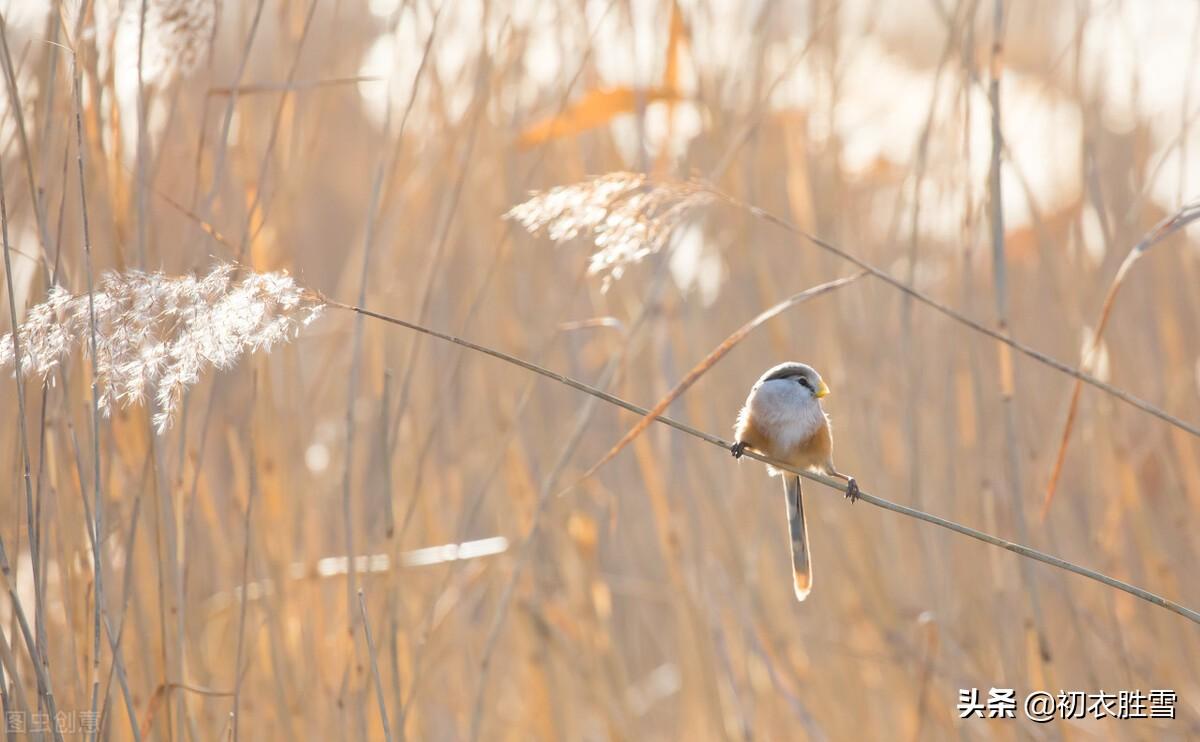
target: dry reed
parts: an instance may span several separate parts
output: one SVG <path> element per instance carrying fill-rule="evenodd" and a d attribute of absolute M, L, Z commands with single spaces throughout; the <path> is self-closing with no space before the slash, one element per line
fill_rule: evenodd
<path fill-rule="evenodd" d="M 1200 638 L 1191 620 L 1200 492 L 1200 309 L 1195 234 L 1176 233 L 1178 247 L 1122 271 L 1125 250 L 1196 193 L 1197 11 L 1192 4 L 963 2 L 906 8 L 853 0 L 745 7 L 690 2 L 370 3 L 138 0 L 11 2 L 0 12 L 0 159 L 7 239 L 0 395 L 9 414 L 0 441 L 0 704 L 5 712 L 98 714 L 90 739 L 320 738 L 394 739 L 911 739 L 1076 733 L 1074 721 L 1035 728 L 958 718 L 958 690 L 974 685 L 1049 690 L 1176 688 L 1178 719 L 1087 721 L 1096 735 L 1191 739 Z M 826 589 L 795 605 L 774 493 L 757 466 L 731 467 L 722 434 L 762 368 L 789 358 L 813 363 L 831 383 L 841 460 L 884 510 L 815 498 L 812 539 Z M 109 299 L 108 283 L 203 282 L 227 259 L 238 266 L 212 298 L 242 296 L 234 324 L 178 375 L 189 321 L 153 290 L 147 315 Z M 1064 405 L 1080 384 L 1100 391 L 1079 397 L 1051 517 L 1029 530 L 1063 427 Z M 869 277 L 741 333 L 744 323 L 799 292 L 861 270 Z M 1034 623 L 1010 618 L 1030 598 L 1022 567 L 1032 568 L 1052 657 L 1043 662 Z M 263 275 L 286 281 L 291 309 L 245 287 Z M 1079 338 L 1104 340 L 1108 362 L 1094 367 Z M 551 496 L 611 454 L 613 458 L 564 497 Z M 996 9 L 1004 14 L 1003 46 L 990 53 Z M 226 321 L 197 310 L 200 336 Z M 1006 328 L 997 330 L 995 299 L 1007 292 Z M 324 297 L 352 300 L 359 321 Z M 1105 301 L 1120 274 L 1120 308 Z M 528 238 L 526 224 L 563 247 Z M 256 354 L 260 332 L 278 338 Z"/>
<path fill-rule="evenodd" d="M 208 368 L 229 369 L 243 354 L 267 350 L 289 339 L 320 315 L 321 304 L 283 273 L 244 273 L 239 279 L 233 264 L 216 264 L 206 275 L 177 277 L 133 271 L 105 273 L 92 294 L 73 295 L 59 286 L 52 287 L 46 300 L 30 309 L 19 331 L 19 346 L 10 333 L 0 339 L 0 369 L 15 365 L 15 348 L 21 347 L 20 369 L 46 379 L 75 347 L 85 344 L 92 320 L 96 326 L 95 351 L 99 411 L 108 414 L 114 405 L 139 403 L 152 396 L 156 407 L 153 420 L 160 434 L 168 427 L 185 393 Z"/>

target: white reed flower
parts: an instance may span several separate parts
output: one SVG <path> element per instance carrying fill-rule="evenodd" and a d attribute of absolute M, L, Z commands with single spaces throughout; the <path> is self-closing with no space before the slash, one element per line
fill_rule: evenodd
<path fill-rule="evenodd" d="M 660 182 L 638 173 L 615 172 L 583 182 L 535 193 L 526 201 L 512 208 L 504 217 L 518 222 L 531 233 L 544 232 L 553 242 L 562 243 L 580 236 L 589 237 L 598 249 L 591 257 L 589 273 L 604 275 L 605 286 L 622 275 L 626 267 L 662 249 L 676 228 L 682 224 L 691 210 L 714 201 L 716 196 L 699 182 Z"/>
<path fill-rule="evenodd" d="M 101 0 L 94 5 L 101 69 L 111 66 L 118 85 L 131 83 L 136 86 L 140 51 L 143 81 L 147 85 L 161 90 L 176 78 L 186 76 L 199 67 L 206 57 L 220 11 L 220 0 L 146 0 L 143 32 L 143 4 L 141 0 Z"/>
<path fill-rule="evenodd" d="M 131 168 L 138 150 L 139 78 L 146 92 L 146 132 L 151 149 L 157 146 L 169 118 L 170 96 L 161 94 L 199 69 L 207 59 L 221 11 L 221 0 L 146 0 L 143 9 L 143 0 L 93 0 L 98 73 L 106 81 L 111 73 L 111 89 L 104 89 L 101 115 L 107 119 L 113 102 L 120 116 L 105 122 L 106 132 L 119 134 L 123 163 Z"/>
<path fill-rule="evenodd" d="M 184 393 L 209 368 L 230 368 L 245 352 L 264 351 L 290 338 L 319 315 L 324 303 L 284 273 L 245 273 L 237 277 L 231 264 L 218 264 L 205 276 L 175 276 L 137 271 L 104 274 L 93 295 L 96 324 L 96 353 L 98 405 L 107 414 L 114 403 L 129 404 L 153 395 L 158 407 L 153 419 L 160 434 L 168 427 Z M 19 331 L 22 372 L 46 377 L 78 344 L 86 353 L 90 346 L 90 312 L 87 294 L 73 295 L 61 287 L 53 287 L 45 302 L 30 309 Z M 0 369 L 15 364 L 12 333 L 0 338 Z"/>

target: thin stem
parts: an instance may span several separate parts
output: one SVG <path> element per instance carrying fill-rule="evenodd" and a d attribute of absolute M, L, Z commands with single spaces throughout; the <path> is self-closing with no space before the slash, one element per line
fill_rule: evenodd
<path fill-rule="evenodd" d="M 1007 336 L 1009 332 L 1008 281 L 1003 205 L 1002 156 L 1004 141 L 1001 123 L 1001 81 L 1003 70 L 1003 50 L 1005 22 L 1004 0 L 993 0 L 993 36 L 988 94 L 991 113 L 991 153 L 989 177 L 990 211 L 997 331 Z M 1003 345 L 998 347 L 1000 367 L 1000 388 L 1005 446 L 1007 455 L 1009 496 L 1018 538 L 1026 541 L 1028 533 L 1020 488 L 1021 471 L 1016 428 L 1015 392 L 1017 385 L 1011 349 Z M 1030 600 L 1041 656 L 1049 659 L 1049 648 L 1038 591 L 1034 576 L 1027 563 L 1021 562 L 1020 576 Z"/>
<path fill-rule="evenodd" d="M 108 701 L 112 678 L 115 674 L 120 685 L 134 742 L 141 742 L 141 734 L 136 722 L 137 718 L 128 683 L 121 650 L 121 641 L 125 623 L 124 619 L 132 584 L 132 570 L 135 560 L 127 560 L 123 580 L 124 590 L 121 601 L 121 612 L 118 627 L 115 635 L 107 615 L 103 616 L 104 628 L 113 657 L 106 685 L 104 707 L 106 711 L 97 724 L 97 735 L 104 734 L 109 705 Z M 141 493 L 139 492 L 133 507 L 128 537 L 124 545 L 125 553 L 132 553 L 141 509 Z M 95 535 L 91 528 L 93 522 L 90 508 L 86 496 L 81 497 L 88 538 L 94 549 Z M 84 482 L 81 459 L 76 455 L 75 461 L 80 482 Z M 147 457 L 146 470 L 149 471 L 150 457 Z"/>
<path fill-rule="evenodd" d="M 89 342 L 91 366 L 91 426 L 93 450 L 93 476 L 94 532 L 93 549 L 94 591 L 93 684 L 91 700 L 91 713 L 93 718 L 98 718 L 97 709 L 100 673 L 101 629 L 101 616 L 103 601 L 101 547 L 103 539 L 103 502 L 101 494 L 101 471 L 99 429 L 97 333 L 95 314 L 93 268 L 88 211 L 87 206 L 83 141 L 82 134 L 82 103 L 80 73 L 77 57 L 72 56 L 72 67 L 75 104 L 76 152 L 80 194 L 82 229 L 89 312 Z M 95 741 L 99 727 L 92 732 L 91 739 Z"/>
<path fill-rule="evenodd" d="M 9 235 L 6 195 L 3 185 L 3 170 L 0 166 L 0 232 L 2 236 L 6 285 L 11 319 L 14 330 L 11 334 L 17 391 L 17 405 L 18 425 L 22 463 L 22 476 L 26 499 L 26 511 L 30 554 L 35 597 L 35 625 L 38 629 L 38 648 L 44 659 L 46 650 L 43 626 L 45 602 L 38 568 L 40 543 L 38 525 L 35 521 L 35 515 L 26 413 L 25 387 L 22 375 L 22 352 L 14 288 Z M 39 661 L 35 655 L 34 662 Z"/>
<path fill-rule="evenodd" d="M 233 695 L 233 708 L 231 713 L 232 735 L 234 742 L 239 739 L 240 705 L 242 683 L 244 675 L 242 667 L 248 599 L 243 590 L 239 612 L 236 653 L 234 669 L 235 675 Z M 242 575 L 242 584 L 248 584 L 252 520 L 252 510 L 256 492 L 258 488 L 257 470 L 253 463 L 256 459 L 255 452 L 254 437 L 253 432 L 246 437 L 249 451 L 248 460 L 253 464 L 248 467 L 249 484 L 244 522 L 244 537 Z"/>
<path fill-rule="evenodd" d="M 38 261 L 44 279 L 50 280 L 50 271 L 49 236 L 46 215 L 45 199 L 34 176 L 31 150 L 25 124 L 25 119 L 18 93 L 16 69 L 13 64 L 7 33 L 7 20 L 0 17 L 0 63 L 2 63 L 8 97 L 9 109 L 6 115 L 15 122 L 16 138 L 20 148 L 29 190 L 29 197 L 33 206 L 42 260 Z M 58 55 L 50 54 L 51 59 L 55 59 Z M 54 91 L 54 86 L 50 85 L 50 91 Z"/>
<path fill-rule="evenodd" d="M 651 411 L 654 416 L 664 411 L 725 355 L 757 328 L 781 313 L 811 299 L 841 288 L 865 276 L 864 271 L 854 275 L 819 284 L 796 294 L 772 306 L 738 328 L 686 374 L 666 395 L 655 404 Z M 569 489 L 573 489 L 592 476 L 604 465 L 610 461 L 652 422 L 653 417 L 645 417 L 632 428 L 596 463 L 591 466 Z"/>
<path fill-rule="evenodd" d="M 947 317 L 1003 344 L 1046 366 L 1086 383 L 1195 436 L 1200 438 L 1200 426 L 1188 422 L 1136 396 L 1019 341 L 1012 338 L 1006 333 L 989 327 L 930 297 L 868 262 L 772 213 L 743 202 L 706 184 L 705 188 L 732 206 L 743 209 L 760 218 L 798 236 L 815 245 L 855 265 L 914 299 L 932 308 Z"/>
<path fill-rule="evenodd" d="M 1088 339 L 1081 365 L 1087 369 L 1092 369 L 1102 343 L 1102 337 L 1114 307 L 1117 294 L 1134 264 L 1155 244 L 1200 218 L 1200 202 L 1193 201 L 1186 204 L 1175 213 L 1163 219 L 1132 248 L 1120 265 L 1102 303 L 1096 327 Z M 1055 494 L 1064 463 L 1067 449 L 1076 416 L 1083 383 L 1077 379 L 1073 387 L 1056 457 L 1040 512 L 1040 518 L 1044 522 Z"/>
<path fill-rule="evenodd" d="M 540 485 L 530 525 L 517 553 L 517 557 L 503 591 L 484 643 L 478 671 L 479 679 L 471 713 L 468 740 L 476 742 L 480 737 L 484 706 L 493 656 L 508 615 L 520 576 L 534 555 L 534 544 L 555 488 L 571 457 L 582 440 L 596 409 L 595 399 L 590 399 L 580 408 L 573 426 L 549 471 Z M 668 275 L 669 262 L 664 259 L 659 262 L 651 288 L 632 324 L 624 348 L 612 356 L 600 374 L 599 385 L 606 387 L 612 384 L 620 371 L 633 338 L 651 315 Z M 668 544 L 662 543 L 664 556 L 670 553 Z"/>
<path fill-rule="evenodd" d="M 209 214 L 216 198 L 222 182 L 230 132 L 239 97 L 237 89 L 244 75 L 264 10 L 265 0 L 258 0 L 249 28 L 232 85 L 232 93 L 229 97 L 222 120 L 220 136 L 214 157 L 212 181 L 199 213 Z M 214 24 L 214 35 L 216 31 L 216 24 Z M 197 174 L 201 171 L 197 166 Z"/>
<path fill-rule="evenodd" d="M 12 279 L 11 252 L 8 231 L 7 206 L 0 173 L 0 228 L 2 232 L 5 272 L 13 330 L 11 334 L 14 348 L 14 363 L 18 379 L 17 386 L 19 425 L 23 463 L 23 479 L 26 492 L 29 521 L 30 552 L 35 590 L 35 625 L 40 629 L 43 625 L 43 609 L 44 605 L 38 568 L 37 539 L 33 516 L 32 489 L 26 420 L 24 386 L 21 380 L 19 336 Z M 49 668 L 44 645 L 30 633 L 25 614 L 13 585 L 10 564 L 2 541 L 0 541 L 0 571 L 3 575 L 37 678 L 39 695 L 52 718 L 57 714 L 57 710 L 49 679 Z M 15 677 L 15 667 L 9 667 L 9 673 Z M 55 738 L 61 741 L 61 735 L 55 728 Z"/>
<path fill-rule="evenodd" d="M 1200 613 L 1149 591 L 1055 556 L 904 505 L 898 504 L 860 490 L 859 500 L 908 517 L 915 518 L 1060 569 L 1066 570 L 1127 593 L 1154 605 L 1164 608 L 1200 625 Z M 647 416 L 649 410 L 575 379 L 501 351 L 395 317 L 339 302 L 317 294 L 326 305 L 356 313 L 431 336 L 495 358 L 548 378 L 641 416 Z M 846 485 L 842 481 L 806 470 L 802 471 L 787 464 L 747 450 L 744 455 L 842 492 L 846 492 Z M 657 421 L 715 446 L 728 450 L 730 442 L 664 415 L 657 415 Z"/>
<path fill-rule="evenodd" d="M 365 603 L 364 593 L 360 587 L 357 593 L 360 615 L 367 645 L 381 719 L 385 738 L 388 742 L 392 742 L 392 736 L 386 710 L 381 678 L 378 666 L 376 651 L 370 629 Z"/>

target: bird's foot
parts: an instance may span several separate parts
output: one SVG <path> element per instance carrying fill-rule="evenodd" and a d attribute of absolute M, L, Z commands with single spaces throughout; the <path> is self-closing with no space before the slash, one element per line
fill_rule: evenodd
<path fill-rule="evenodd" d="M 860 494 L 860 490 L 855 479 L 852 477 L 847 480 L 847 488 L 844 496 L 849 499 L 852 504 L 858 500 Z"/>
<path fill-rule="evenodd" d="M 745 443 L 740 441 L 731 445 L 730 449 L 731 453 L 734 458 L 740 458 L 744 453 L 746 447 Z"/>

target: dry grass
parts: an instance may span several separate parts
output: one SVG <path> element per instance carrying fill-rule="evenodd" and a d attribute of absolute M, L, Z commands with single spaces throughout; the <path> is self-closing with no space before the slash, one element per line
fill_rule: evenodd
<path fill-rule="evenodd" d="M 372 17 L 361 4 L 223 0 L 216 25 L 150 0 L 145 23 L 65 0 L 48 17 L 2 2 L 5 93 L 0 135 L 9 252 L 0 335 L 52 316 L 71 330 L 54 342 L 25 333 L 19 386 L 10 336 L 0 354 L 5 420 L 0 426 L 0 537 L 10 569 L 0 601 L 0 685 L 6 707 L 89 711 L 93 692 L 109 738 L 690 739 L 1194 738 L 1200 734 L 1200 638 L 1193 624 L 1124 593 L 1033 563 L 940 529 L 808 487 L 817 589 L 803 605 L 794 602 L 778 494 L 761 468 L 661 425 L 646 429 L 566 497 L 552 497 L 603 457 L 639 418 L 526 371 L 371 319 L 333 310 L 269 353 L 246 354 L 265 325 L 238 325 L 161 399 L 178 332 L 218 318 L 158 311 L 149 325 L 140 305 L 111 303 L 124 279 L 200 286 L 215 264 L 239 261 L 250 272 L 209 276 L 228 298 L 259 274 L 289 274 L 300 287 L 500 348 L 648 407 L 686 385 L 665 411 L 702 430 L 726 436 L 749 386 L 768 365 L 791 358 L 814 364 L 829 382 L 839 465 L 871 492 L 1015 541 L 1026 520 L 1027 544 L 1198 607 L 1200 442 L 1190 431 L 1200 419 L 1200 250 L 1182 229 L 1115 281 L 1127 248 L 1195 195 L 1194 7 L 1151 38 L 1112 14 L 1128 3 L 1007 3 L 999 91 L 1004 229 L 994 238 L 989 215 L 991 3 L 946 2 L 905 10 L 851 0 L 817 0 L 730 18 L 710 4 L 626 3 L 401 3 L 398 15 Z M 959 687 L 1076 690 L 1175 688 L 1178 721 L 1100 721 L 1051 725 L 958 719 Z M 705 357 L 768 307 L 856 268 L 804 238 L 825 240 L 989 329 L 998 326 L 993 245 L 1005 270 L 1007 333 L 1033 350 L 1084 370 L 1184 424 L 1183 428 L 1086 384 L 1072 403 L 1073 378 L 974 331 L 878 279 L 862 279 L 757 324 L 714 364 Z M 1119 68 L 1094 75 L 1098 30 L 1115 23 L 1147 53 L 1169 49 L 1183 80 L 1173 98 L 1150 85 L 1128 100 L 1175 101 L 1175 108 L 1125 106 Z M 619 181 L 560 247 L 502 217 L 536 190 L 569 187 L 515 217 L 565 241 L 573 230 L 555 220 L 576 182 L 611 171 Z M 307 320 L 312 295 L 256 316 L 280 339 Z M 1071 409 L 1073 425 L 1047 520 L 1036 518 Z M 109 353 L 104 343 L 120 330 L 150 357 Z M 1122 299 L 1095 330 L 1088 325 L 1115 284 Z M 80 49 L 77 151 L 72 49 Z M 646 185 L 656 179 L 683 185 L 669 200 Z M 175 294 L 135 291 L 163 310 Z M 94 323 L 98 354 L 58 351 L 87 345 Z M 155 416 L 170 409 L 173 425 L 158 434 Z"/>

